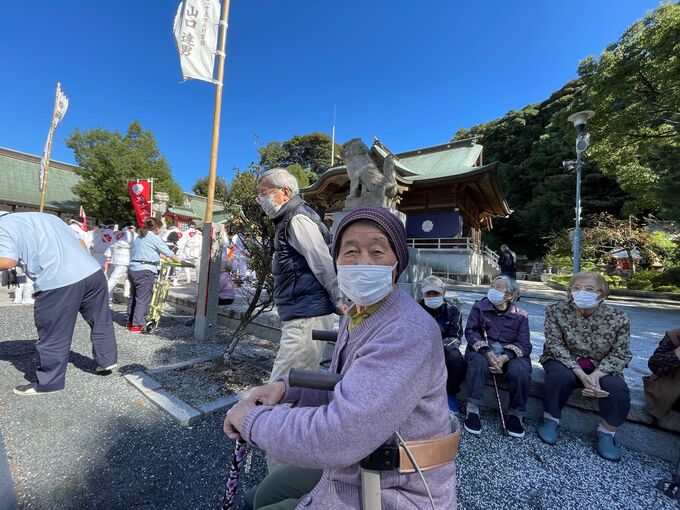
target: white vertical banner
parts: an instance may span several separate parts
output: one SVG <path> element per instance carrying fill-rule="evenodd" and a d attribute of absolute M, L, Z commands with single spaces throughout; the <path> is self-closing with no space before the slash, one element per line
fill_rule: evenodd
<path fill-rule="evenodd" d="M 213 73 L 217 44 L 220 15 L 220 0 L 183 0 L 180 4 L 174 22 L 174 34 L 177 47 L 179 53 L 183 79 L 196 79 L 216 83 L 213 77 Z"/>
<path fill-rule="evenodd" d="M 60 89 L 56 102 L 54 120 L 54 128 L 56 128 L 59 123 L 63 118 L 68 108 L 68 99 L 66 95 Z"/>

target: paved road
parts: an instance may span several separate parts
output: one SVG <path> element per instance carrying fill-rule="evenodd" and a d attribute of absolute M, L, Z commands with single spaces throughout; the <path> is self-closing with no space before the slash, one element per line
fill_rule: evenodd
<path fill-rule="evenodd" d="M 0 340 L 0 425 L 9 455 L 21 508 L 59 510 L 82 509 L 175 509 L 182 510 L 218 508 L 233 445 L 221 434 L 221 416 L 214 416 L 188 430 L 179 427 L 126 384 L 120 374 L 146 367 L 155 367 L 221 351 L 221 343 L 193 342 L 190 330 L 179 321 L 168 321 L 151 336 L 131 335 L 123 330 L 122 306 L 114 306 L 120 356 L 120 372 L 104 378 L 94 374 L 86 323 L 78 320 L 68 372 L 66 391 L 37 397 L 15 397 L 10 390 L 26 376 L 31 378 L 37 361 L 34 347 L 35 335 L 31 307 L 7 306 L 0 290 Z M 458 462 L 458 495 L 461 509 L 504 508 L 577 508 L 581 507 L 622 509 L 645 508 L 677 508 L 653 488 L 655 481 L 669 472 L 671 466 L 659 460 L 626 450 L 621 464 L 610 464 L 594 455 L 590 437 L 565 432 L 557 447 L 546 447 L 530 432 L 522 442 L 501 437 L 496 413 L 483 413 L 483 436 L 479 439 L 464 436 Z M 244 477 L 241 487 L 250 487 L 264 475 L 261 454 L 257 455 L 251 473 Z M 543 303 L 522 302 L 536 314 Z M 468 308 L 475 295 L 460 295 Z"/>

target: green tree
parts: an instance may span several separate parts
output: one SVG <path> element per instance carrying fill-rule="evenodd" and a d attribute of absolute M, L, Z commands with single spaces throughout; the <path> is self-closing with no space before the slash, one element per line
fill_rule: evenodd
<path fill-rule="evenodd" d="M 222 177 L 216 175 L 215 190 L 215 198 L 218 200 L 224 201 L 227 194 L 227 190 L 228 186 L 227 181 Z M 198 179 L 191 188 L 194 193 L 203 197 L 207 197 L 208 189 L 208 177 L 206 176 Z"/>
<path fill-rule="evenodd" d="M 154 178 L 154 191 L 163 191 L 169 193 L 171 202 L 182 204 L 184 197 L 181 187 L 174 181 L 171 170 L 165 158 L 161 155 L 154 137 L 150 131 L 143 131 L 139 122 L 133 121 L 124 135 L 117 131 L 111 131 L 98 128 L 82 132 L 76 129 L 66 140 L 66 145 L 73 150 L 78 166 L 76 172 L 82 179 L 73 189 L 80 203 L 88 213 L 101 218 L 111 217 L 121 222 L 134 220 L 135 215 L 128 192 L 127 180 L 138 178 Z"/>
<path fill-rule="evenodd" d="M 615 177 L 623 189 L 635 198 L 626 205 L 626 213 L 636 214 L 661 209 L 662 216 L 680 221 L 680 204 L 677 199 L 680 194 L 680 88 L 680 7 L 678 3 L 666 2 L 630 26 L 616 43 L 611 45 L 597 57 L 591 56 L 580 62 L 579 71 L 583 85 L 574 108 L 596 110 L 596 115 L 588 124 L 594 141 L 588 155 L 607 174 Z"/>
<path fill-rule="evenodd" d="M 225 350 L 224 361 L 228 362 L 239 342 L 246 333 L 246 328 L 263 313 L 271 309 L 273 305 L 273 284 L 272 267 L 274 226 L 272 219 L 265 215 L 262 209 L 256 201 L 258 193 L 258 178 L 262 171 L 258 165 L 251 164 L 246 170 L 238 170 L 227 191 L 225 199 L 225 210 L 239 220 L 231 226 L 240 232 L 252 234 L 253 238 L 247 245 L 250 256 L 249 267 L 256 273 L 256 280 L 253 289 L 244 286 L 239 288 L 239 293 L 247 299 L 248 306 L 241 316 L 239 323 L 230 337 Z"/>
<path fill-rule="evenodd" d="M 299 187 L 303 188 L 308 186 L 312 183 L 316 181 L 317 175 L 308 168 L 303 168 L 298 162 L 288 166 L 288 171 L 295 176 L 298 182 Z"/>
<path fill-rule="evenodd" d="M 531 258 L 543 256 L 550 241 L 556 232 L 573 226 L 575 202 L 575 174 L 564 169 L 562 162 L 575 157 L 573 128 L 569 132 L 566 120 L 576 94 L 582 86 L 578 81 L 573 81 L 554 93 L 544 102 L 527 106 L 519 111 L 510 111 L 502 118 L 456 132 L 455 139 L 482 137 L 481 142 L 484 146 L 484 158 L 486 162 L 497 161 L 500 181 L 510 207 L 514 212 L 509 218 L 494 220 L 494 230 L 485 234 L 485 241 L 496 246 L 504 242 L 510 245 L 516 252 L 525 254 Z M 583 168 L 582 183 L 582 204 L 584 216 L 601 212 L 620 213 L 626 197 L 614 179 L 599 172 L 597 165 L 588 162 Z"/>
<path fill-rule="evenodd" d="M 299 164 L 302 168 L 309 169 L 314 174 L 319 175 L 330 167 L 331 153 L 331 138 L 325 133 L 316 132 L 300 136 L 296 135 L 284 142 L 270 142 L 258 150 L 260 158 L 259 164 L 264 170 L 276 167 L 288 167 L 294 164 Z M 335 144 L 336 162 L 340 160 L 341 149 L 339 145 Z"/>

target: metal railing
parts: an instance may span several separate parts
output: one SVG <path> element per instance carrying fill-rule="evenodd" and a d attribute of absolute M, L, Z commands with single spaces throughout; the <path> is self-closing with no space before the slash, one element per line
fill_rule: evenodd
<path fill-rule="evenodd" d="M 465 237 L 461 237 L 459 238 L 408 238 L 407 241 L 409 247 L 420 249 L 453 250 L 462 251 L 476 251 L 474 242 L 471 238 Z"/>

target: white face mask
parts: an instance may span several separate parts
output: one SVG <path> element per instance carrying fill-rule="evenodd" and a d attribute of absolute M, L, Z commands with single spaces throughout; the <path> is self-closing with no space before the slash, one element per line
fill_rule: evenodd
<path fill-rule="evenodd" d="M 267 216 L 271 218 L 275 217 L 282 205 L 278 205 L 274 203 L 273 195 L 266 195 L 261 197 L 260 196 L 256 197 L 256 201 L 261 207 Z"/>
<path fill-rule="evenodd" d="M 393 287 L 393 278 L 392 273 L 397 264 L 393 266 L 377 265 L 337 265 L 338 286 L 341 292 L 349 299 L 353 302 L 359 305 L 366 306 L 373 304 L 379 301 L 391 292 Z"/>
<path fill-rule="evenodd" d="M 599 303 L 598 294 L 599 293 L 585 290 L 581 290 L 572 292 L 572 296 L 574 303 L 578 308 L 583 309 L 592 309 L 597 307 Z"/>
<path fill-rule="evenodd" d="M 424 297 L 424 302 L 427 307 L 431 309 L 437 309 L 443 304 L 444 300 L 443 296 L 436 296 L 434 297 Z"/>
<path fill-rule="evenodd" d="M 497 305 L 501 305 L 505 300 L 505 293 L 494 288 L 490 288 L 487 293 L 487 297 L 492 304 Z"/>

